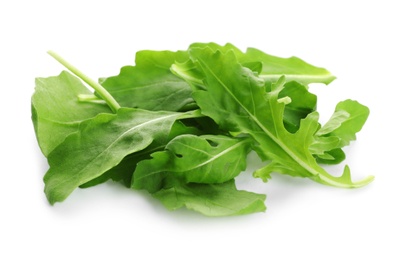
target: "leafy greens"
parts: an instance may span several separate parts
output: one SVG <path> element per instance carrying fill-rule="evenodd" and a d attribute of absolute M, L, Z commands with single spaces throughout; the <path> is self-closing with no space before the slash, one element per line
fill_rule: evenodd
<path fill-rule="evenodd" d="M 135 66 L 124 66 L 118 75 L 100 79 L 98 84 L 54 52 L 48 52 L 75 75 L 65 71 L 54 77 L 36 79 L 36 88 L 32 98 L 32 120 L 39 145 L 50 166 L 44 177 L 46 197 L 51 204 L 65 200 L 75 188 L 87 188 L 111 180 L 121 182 L 128 188 L 145 190 L 161 201 L 170 210 L 185 207 L 208 216 L 239 215 L 265 211 L 265 195 L 237 189 L 234 178 L 246 169 L 246 157 L 251 152 L 256 152 L 264 162 L 264 166 L 254 172 L 253 176 L 268 182 L 272 173 L 280 173 L 298 177 L 306 177 L 322 184 L 345 188 L 356 188 L 369 184 L 373 179 L 372 175 L 358 182 L 352 182 L 348 165 L 340 177 L 332 176 L 320 164 L 340 164 L 345 158 L 343 148 L 356 139 L 356 135 L 362 128 L 369 114 L 369 109 L 356 101 L 346 100 L 338 103 L 333 114 L 327 123 L 322 126 L 318 123 L 317 97 L 309 91 L 309 83 L 330 83 L 336 78 L 325 69 L 313 66 L 296 57 L 279 58 L 249 47 L 245 53 L 229 43 L 223 46 L 213 43 L 194 43 L 185 51 L 141 51 L 136 54 Z M 94 92 L 88 91 L 83 82 L 92 87 Z"/>

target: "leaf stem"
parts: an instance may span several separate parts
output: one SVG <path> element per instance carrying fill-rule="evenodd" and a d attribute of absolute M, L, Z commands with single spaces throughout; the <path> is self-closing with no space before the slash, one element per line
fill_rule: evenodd
<path fill-rule="evenodd" d="M 48 54 L 64 66 L 74 74 L 85 82 L 95 90 L 98 94 L 108 105 L 115 114 L 120 107 L 118 103 L 109 92 L 98 83 L 87 76 L 75 67 L 60 56 L 56 53 L 52 51 L 48 51 Z"/>
<path fill-rule="evenodd" d="M 106 104 L 106 102 L 102 99 L 96 95 L 94 94 L 80 94 L 76 97 L 78 97 L 78 101 L 81 102 L 93 103 L 102 104 Z"/>

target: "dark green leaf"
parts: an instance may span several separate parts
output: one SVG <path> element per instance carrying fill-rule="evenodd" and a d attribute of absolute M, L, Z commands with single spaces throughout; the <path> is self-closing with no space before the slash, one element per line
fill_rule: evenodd
<path fill-rule="evenodd" d="M 63 143 L 58 146 L 49 154 L 48 159 L 50 167 L 44 178 L 45 184 L 45 192 L 50 203 L 62 201 L 77 187 L 98 177 L 118 164 L 129 154 L 143 150 L 147 147 L 156 139 L 163 139 L 167 137 L 175 120 L 185 115 L 184 114 L 173 112 L 152 112 L 143 110 L 131 109 L 120 109 L 116 115 L 108 114 L 101 114 L 90 120 L 86 121 L 80 125 L 79 131 L 68 136 Z"/>
<path fill-rule="evenodd" d="M 283 98 L 286 97 L 290 98 L 291 102 L 287 103 L 285 107 L 284 112 L 283 119 L 285 127 L 289 132 L 294 133 L 298 130 L 300 125 L 300 121 L 306 117 L 307 115 L 316 110 L 317 99 L 316 95 L 310 93 L 306 87 L 294 81 L 286 83 L 282 89 L 279 94 L 279 98 Z"/>
<path fill-rule="evenodd" d="M 251 140 L 246 138 L 234 138 L 223 136 L 217 136 L 207 135 L 203 136 L 187 135 L 182 135 L 175 138 L 166 146 L 165 151 L 152 154 L 152 159 L 141 161 L 137 166 L 134 176 L 134 182 L 133 187 L 137 189 L 145 189 L 152 193 L 157 191 L 162 188 L 164 179 L 169 175 L 173 178 L 175 177 L 187 183 L 221 183 L 234 178 L 246 167 L 246 157 L 251 145 Z"/>
<path fill-rule="evenodd" d="M 118 182 L 122 181 L 126 187 L 131 187 L 132 177 L 133 173 L 138 162 L 144 160 L 149 159 L 151 154 L 158 151 L 163 151 L 167 143 L 168 143 L 174 138 L 180 135 L 185 134 L 201 134 L 202 132 L 198 129 L 194 127 L 188 127 L 183 124 L 179 121 L 176 121 L 172 127 L 170 132 L 167 138 L 160 138 L 156 139 L 146 148 L 141 151 L 127 155 L 120 163 L 100 176 L 80 186 L 82 188 L 86 188 L 100 184 L 105 182 L 111 179 Z"/>
<path fill-rule="evenodd" d="M 174 185 L 170 188 L 161 190 L 153 194 L 154 197 L 158 199 L 170 210 L 175 210 L 184 207 L 199 212 L 204 215 L 214 217 L 237 215 L 241 215 L 259 212 L 264 212 L 266 208 L 264 204 L 265 195 L 245 191 L 237 190 L 234 183 L 234 179 L 225 183 L 215 184 L 199 184 L 195 183 L 187 184 L 180 183 Z"/>
<path fill-rule="evenodd" d="M 318 163 L 327 164 L 338 164 L 345 160 L 346 156 L 342 149 L 338 148 L 336 149 L 330 150 L 318 155 L 317 153 L 315 156 Z"/>
<path fill-rule="evenodd" d="M 241 132 L 250 134 L 259 144 L 256 149 L 263 159 L 271 159 L 271 163 L 256 172 L 256 176 L 261 177 L 266 181 L 272 172 L 278 172 L 294 176 L 307 177 L 321 183 L 341 187 L 357 187 L 362 186 L 373 180 L 372 176 L 360 182 L 353 182 L 347 175 L 347 171 L 340 177 L 335 177 L 326 172 L 323 168 L 319 166 L 308 148 L 314 142 L 314 134 L 319 129 L 318 115 L 315 111 L 301 121 L 299 130 L 295 133 L 291 133 L 284 128 L 283 117 L 285 104 L 278 101 L 279 92 L 283 90 L 285 81 L 281 80 L 273 85 L 270 92 L 266 92 L 263 82 L 251 71 L 240 64 L 233 52 L 230 51 L 224 54 L 218 51 L 214 53 L 210 48 L 202 49 L 195 48 L 190 51 L 191 57 L 205 77 L 206 90 L 198 90 L 193 93 L 194 98 L 204 114 L 211 117 L 223 128 L 233 132 Z"/>

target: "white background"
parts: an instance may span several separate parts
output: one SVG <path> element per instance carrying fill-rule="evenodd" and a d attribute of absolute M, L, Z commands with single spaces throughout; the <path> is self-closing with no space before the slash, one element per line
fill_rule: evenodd
<path fill-rule="evenodd" d="M 205 1 L 46 1 L 1 1 L 0 6 L 0 104 L 1 108 L 0 145 L 2 151 L 0 169 L 0 259 L 153 259 L 161 257 L 167 259 L 328 259 L 396 259 L 397 225 L 396 202 L 397 180 L 395 152 L 397 146 L 395 130 L 396 108 L 396 11 L 393 1 Z M 295 55 L 315 65 L 325 67 L 338 77 L 330 86 L 312 86 L 312 91 L 317 93 L 321 120 L 325 122 L 338 101 L 349 98 L 355 99 L 370 107 L 371 115 L 356 141 L 346 151 L 353 178 L 357 180 L 371 174 L 376 176 L 375 181 L 366 187 L 354 190 L 339 189 L 320 185 L 309 180 L 277 175 L 267 184 L 251 178 L 251 172 L 260 165 L 255 158 L 251 158 L 250 168 L 238 178 L 238 186 L 267 194 L 267 212 L 247 216 L 220 218 L 208 218 L 186 210 L 169 212 L 144 192 L 130 191 L 113 182 L 84 190 L 76 190 L 65 202 L 50 206 L 45 199 L 42 178 L 48 166 L 37 145 L 30 117 L 30 98 L 34 90 L 34 78 L 57 75 L 63 68 L 45 52 L 53 49 L 94 79 L 117 74 L 121 66 L 133 64 L 135 52 L 142 49 L 163 50 L 186 49 L 191 42 L 210 42 L 222 44 L 230 42 L 240 48 L 255 47 L 271 54 L 283 57 Z M 331 173 L 340 173 L 342 166 L 330 169 Z"/>

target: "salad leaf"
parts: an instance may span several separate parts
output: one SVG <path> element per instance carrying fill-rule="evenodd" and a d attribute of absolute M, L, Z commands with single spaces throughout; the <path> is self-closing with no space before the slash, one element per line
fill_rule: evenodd
<path fill-rule="evenodd" d="M 292 133 L 295 133 L 299 128 L 301 120 L 305 118 L 309 114 L 315 111 L 317 103 L 317 98 L 315 94 L 310 93 L 306 87 L 299 83 L 294 81 L 284 83 L 284 88 L 280 92 L 278 98 L 280 103 L 280 99 L 287 97 L 290 101 L 290 102 L 285 103 L 283 118 L 284 125 L 287 130 Z"/>
<path fill-rule="evenodd" d="M 182 60 L 183 61 L 187 60 L 187 53 L 181 51 L 177 52 L 163 51 L 159 52 L 151 51 L 141 51 L 136 54 L 136 66 L 126 66 L 122 68 L 119 75 L 102 79 L 102 85 L 118 102 L 121 106 L 125 107 L 138 108 L 156 111 L 162 110 L 171 111 L 178 111 L 194 101 L 191 96 L 191 90 L 188 84 L 183 80 L 171 73 L 170 66 L 176 61 Z"/>
<path fill-rule="evenodd" d="M 186 134 L 192 134 L 197 135 L 202 133 L 200 130 L 194 127 L 186 126 L 180 121 L 175 121 L 168 136 L 165 138 L 158 138 L 154 140 L 149 146 L 141 151 L 133 153 L 128 155 L 117 165 L 106 172 L 102 175 L 78 187 L 82 188 L 86 188 L 100 184 L 105 182 L 111 179 L 118 182 L 122 181 L 127 188 L 131 187 L 132 181 L 132 176 L 138 162 L 143 160 L 150 159 L 150 155 L 155 152 L 159 151 L 163 151 L 168 143 L 174 138 L 181 135 Z"/>
<path fill-rule="evenodd" d="M 345 155 L 342 148 L 348 145 L 351 141 L 356 140 L 356 133 L 361 130 L 369 115 L 369 108 L 356 101 L 350 100 L 346 100 L 338 103 L 333 114 L 327 123 L 318 130 L 315 135 L 315 140 L 310 147 L 312 153 L 318 157 L 318 161 L 323 163 L 332 164 L 338 163 L 344 159 Z"/>
<path fill-rule="evenodd" d="M 356 133 L 361 130 L 369 115 L 369 109 L 365 106 L 356 101 L 350 100 L 346 100 L 338 103 L 333 114 L 328 122 L 322 127 L 317 131 L 316 136 L 335 136 L 340 138 L 340 143 L 338 147 L 343 147 L 349 144 L 351 141 L 356 140 Z"/>
<path fill-rule="evenodd" d="M 237 60 L 243 66 L 259 73 L 259 77 L 267 81 L 276 82 L 281 76 L 285 76 L 286 81 L 296 81 L 306 85 L 310 83 L 320 83 L 329 84 L 336 78 L 330 72 L 325 69 L 314 66 L 296 57 L 282 58 L 267 54 L 255 48 L 247 48 L 246 53 L 243 52 L 233 45 L 229 43 L 223 46 L 213 43 L 193 43 L 189 49 L 200 48 L 204 48 L 208 47 L 214 51 L 220 51 L 223 53 L 230 51 L 234 52 Z"/>
<path fill-rule="evenodd" d="M 170 210 L 175 210 L 184 207 L 199 212 L 204 215 L 214 217 L 238 215 L 241 215 L 265 211 L 266 209 L 264 202 L 266 195 L 241 190 L 237 190 L 233 179 L 227 182 L 218 184 L 182 183 L 174 184 L 169 188 L 163 189 L 153 194 L 154 197 L 158 199 Z"/>
<path fill-rule="evenodd" d="M 36 79 L 36 88 L 31 100 L 32 106 L 32 119 L 37 139 L 43 154 L 46 156 L 66 138 L 70 134 L 77 131 L 80 123 L 86 120 L 94 117 L 100 113 L 112 113 L 107 104 L 78 102 L 78 94 L 92 94 L 78 78 L 65 71 L 56 76 Z"/>
<path fill-rule="evenodd" d="M 339 187 L 349 188 L 362 186 L 372 181 L 372 176 L 358 182 L 353 182 L 350 178 L 350 172 L 345 168 L 344 174 L 340 177 L 335 177 L 326 172 L 316 161 L 309 149 L 310 144 L 313 143 L 315 132 L 319 129 L 318 112 L 313 112 L 301 121 L 299 130 L 295 133 L 291 133 L 286 130 L 283 123 L 284 103 L 278 101 L 278 95 L 284 87 L 285 81 L 283 76 L 277 83 L 272 84 L 271 91 L 267 92 L 261 79 L 256 76 L 252 71 L 242 66 L 238 61 L 233 51 L 226 52 L 214 51 L 209 48 L 192 48 L 190 52 L 191 58 L 205 77 L 204 83 L 207 89 L 194 91 L 193 95 L 203 114 L 211 117 L 222 127 L 232 132 L 240 132 L 250 134 L 259 144 L 255 149 L 263 159 L 271 159 L 270 163 L 261 169 L 255 172 L 255 176 L 260 177 L 265 181 L 269 179 L 270 173 L 277 172 L 294 176 L 307 177 L 321 183 Z"/>
<path fill-rule="evenodd" d="M 90 120 L 86 121 L 80 125 L 79 131 L 68 136 L 63 143 L 58 146 L 49 154 L 48 159 L 50 167 L 44 178 L 45 184 L 45 192 L 50 203 L 53 204 L 64 200 L 77 187 L 101 175 L 121 162 L 127 155 L 144 149 L 150 145 L 155 139 L 164 138 L 168 135 L 173 124 L 178 118 L 192 116 L 192 114 L 160 111 L 156 112 L 135 109 L 121 108 L 115 115 L 111 114 L 101 114 Z"/>
<path fill-rule="evenodd" d="M 250 150 L 251 142 L 250 138 L 235 138 L 224 136 L 205 135 L 201 136 L 189 135 L 180 135 L 169 142 L 163 151 L 152 154 L 152 159 L 142 161 L 138 164 L 134 174 L 134 178 L 133 187 L 137 189 L 145 189 L 152 193 L 157 191 L 162 188 L 164 179 L 169 175 L 186 183 L 220 183 L 228 181 L 237 176 L 246 166 L 246 158 L 247 154 Z"/>
<path fill-rule="evenodd" d="M 259 59 L 262 64 L 262 68 L 259 74 L 260 78 L 270 81 L 275 82 L 282 76 L 285 76 L 286 81 L 296 81 L 302 84 L 306 85 L 310 83 L 321 83 L 328 84 L 332 82 L 335 78 L 330 72 L 323 68 L 316 67 L 296 57 L 282 58 L 270 55 L 263 52 L 257 49 L 253 48 L 248 48 L 246 54 L 247 58 L 241 61 L 242 63 L 247 62 L 254 61 Z"/>
<path fill-rule="evenodd" d="M 356 101 L 346 100 L 338 103 L 333 114 L 327 123 L 322 126 L 318 123 L 317 97 L 309 91 L 308 85 L 315 82 L 329 84 L 335 77 L 325 69 L 313 66 L 296 57 L 286 58 L 274 57 L 252 47 L 243 52 L 231 44 L 221 45 L 214 43 L 194 43 L 185 51 L 141 51 L 136 54 L 135 65 L 123 67 L 118 75 L 94 81 L 54 52 L 48 53 L 73 73 L 63 72 L 58 76 L 36 79 L 36 90 L 32 97 L 32 120 L 39 145 L 50 166 L 44 177 L 45 193 L 50 204 L 63 201 L 78 187 L 86 188 L 111 180 L 124 183 L 126 187 L 133 189 L 145 189 L 171 210 L 185 207 L 208 216 L 220 216 L 239 215 L 265 211 L 265 195 L 236 189 L 235 177 L 246 168 L 246 156 L 253 149 L 266 163 L 261 167 L 252 174 L 267 183 L 272 173 L 276 172 L 297 177 L 306 177 L 323 184 L 347 188 L 361 187 L 373 181 L 372 175 L 358 182 L 353 182 L 347 165 L 339 178 L 329 174 L 319 163 L 336 164 L 346 159 L 343 148 L 356 138 L 357 132 L 361 130 L 369 114 L 369 109 Z M 87 90 L 81 81 L 92 87 L 94 92 Z"/>

